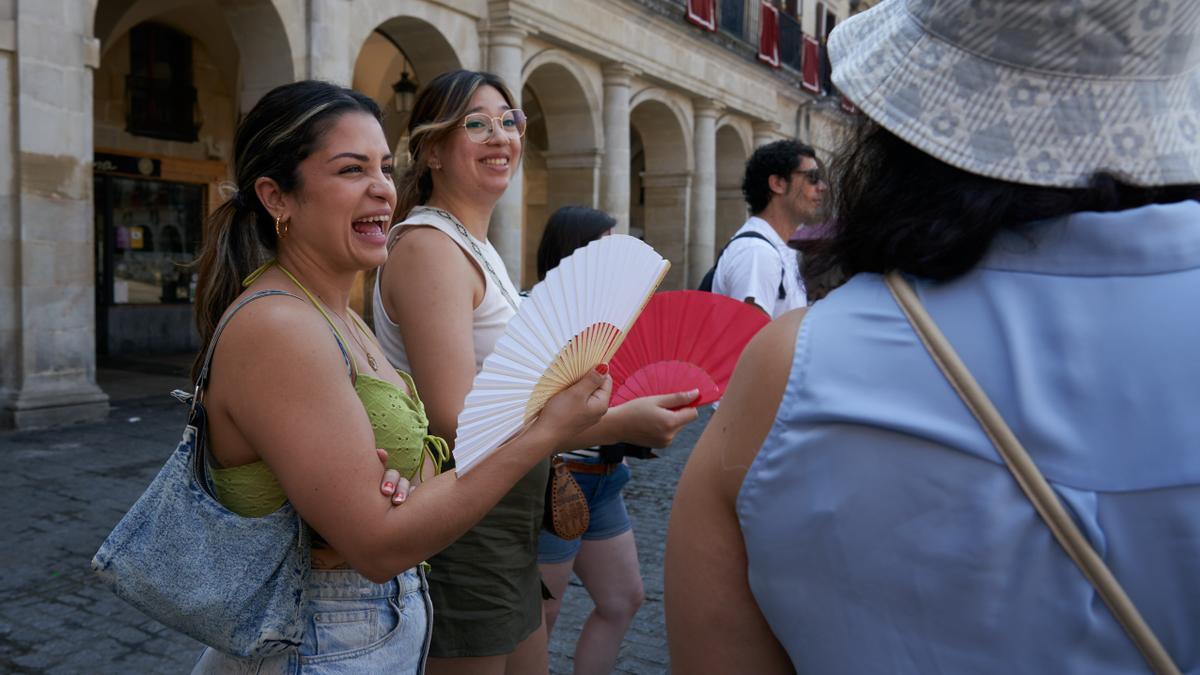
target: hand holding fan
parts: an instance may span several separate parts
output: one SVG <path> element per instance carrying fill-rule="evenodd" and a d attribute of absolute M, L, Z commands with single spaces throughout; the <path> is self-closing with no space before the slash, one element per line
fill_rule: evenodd
<path fill-rule="evenodd" d="M 691 405 L 696 406 L 716 401 L 723 395 L 739 356 L 750 340 L 770 320 L 765 314 L 750 305 L 719 294 L 697 291 L 669 291 L 654 295 L 610 363 L 613 380 L 611 407 L 635 398 L 699 389 L 701 394 Z"/>
<path fill-rule="evenodd" d="M 592 242 L 561 261 L 525 299 L 476 377 L 459 416 L 454 454 L 457 473 L 461 476 L 536 416 L 549 398 L 576 381 L 599 363 L 610 361 L 668 269 L 670 264 L 642 241 L 626 235 L 611 235 Z"/>

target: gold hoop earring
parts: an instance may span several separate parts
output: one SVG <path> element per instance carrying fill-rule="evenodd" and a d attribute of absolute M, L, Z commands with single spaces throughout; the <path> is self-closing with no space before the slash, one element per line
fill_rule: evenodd
<path fill-rule="evenodd" d="M 283 220 L 281 215 L 275 218 L 275 230 L 278 238 L 281 239 L 286 238 L 289 228 L 290 220 Z"/>

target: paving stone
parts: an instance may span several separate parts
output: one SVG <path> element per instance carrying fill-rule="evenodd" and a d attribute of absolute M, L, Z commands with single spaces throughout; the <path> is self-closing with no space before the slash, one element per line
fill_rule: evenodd
<path fill-rule="evenodd" d="M 182 429 L 184 409 L 157 398 L 121 402 L 104 422 L 33 432 L 0 432 L 0 512 L 5 513 L 10 539 L 21 544 L 0 549 L 0 673 L 82 673 L 110 674 L 189 672 L 203 646 L 146 617 L 99 585 L 90 568 L 89 560 L 113 526 L 143 490 L 175 447 Z M 634 476 L 626 491 L 646 592 L 646 602 L 635 617 L 622 648 L 615 672 L 660 673 L 669 672 L 662 602 L 662 563 L 670 506 L 681 469 L 706 420 L 707 415 L 684 431 L 658 460 L 631 462 Z M 550 645 L 551 673 L 571 673 L 575 641 L 593 604 L 578 579 L 571 580 Z M 70 466 L 76 481 L 64 485 L 62 466 Z M 126 422 L 132 415 L 143 418 L 136 425 Z"/>

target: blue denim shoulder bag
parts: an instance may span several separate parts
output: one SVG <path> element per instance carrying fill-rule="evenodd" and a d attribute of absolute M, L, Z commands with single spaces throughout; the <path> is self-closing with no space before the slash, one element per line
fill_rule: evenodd
<path fill-rule="evenodd" d="M 248 518 L 233 513 L 217 501 L 207 469 L 206 417 L 202 399 L 216 343 L 228 320 L 248 302 L 271 295 L 294 295 L 282 291 L 268 290 L 251 294 L 225 315 L 213 334 L 193 394 L 178 392 L 177 397 L 192 403 L 189 418 L 179 445 L 147 489 L 116 526 L 92 559 L 92 566 L 104 584 L 118 596 L 156 620 L 224 653 L 248 657 L 264 657 L 294 650 L 303 640 L 304 587 L 310 566 L 310 532 L 289 502 L 265 517 Z"/>

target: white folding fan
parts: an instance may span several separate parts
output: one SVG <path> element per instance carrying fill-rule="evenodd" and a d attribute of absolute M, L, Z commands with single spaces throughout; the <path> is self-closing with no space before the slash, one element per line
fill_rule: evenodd
<path fill-rule="evenodd" d="M 671 264 L 642 241 L 628 235 L 611 235 L 592 242 L 561 261 L 530 293 L 483 364 L 459 416 L 454 453 L 457 474 L 462 475 L 534 418 L 550 397 L 577 381 L 589 370 L 612 357 Z"/>

